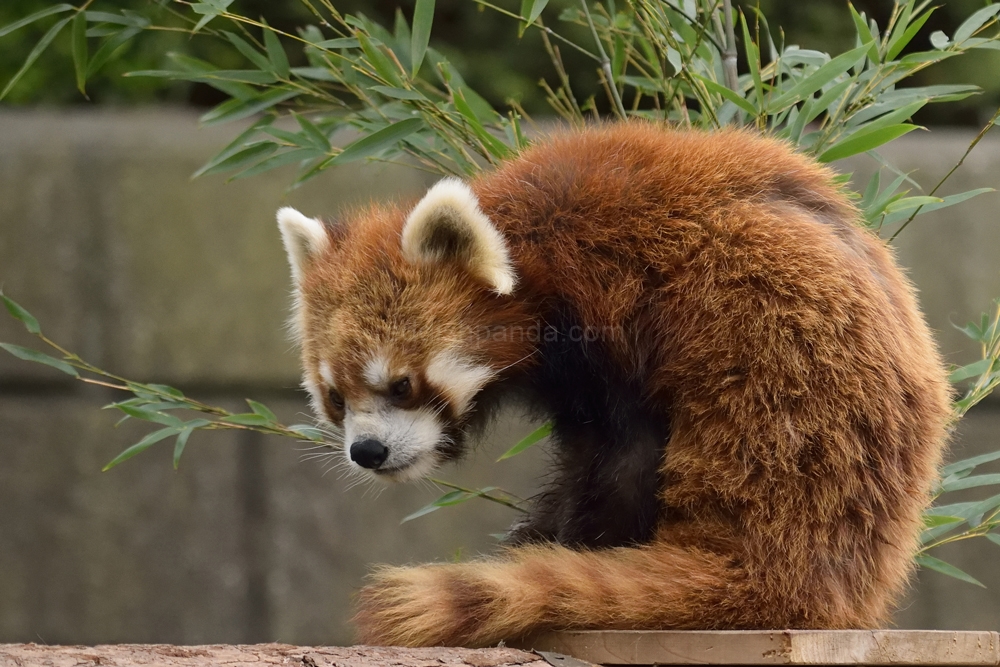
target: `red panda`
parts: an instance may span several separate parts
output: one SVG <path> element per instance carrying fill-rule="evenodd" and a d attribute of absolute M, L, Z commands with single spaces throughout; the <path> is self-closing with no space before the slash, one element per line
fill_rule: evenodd
<path fill-rule="evenodd" d="M 358 596 L 355 623 L 362 643 L 412 645 L 488 645 L 548 629 L 669 629 L 868 628 L 883 623 L 910 575 L 922 517 L 946 438 L 950 396 L 943 365 L 907 282 L 884 243 L 859 225 L 859 213 L 833 182 L 833 173 L 777 141 L 744 131 L 693 132 L 632 122 L 558 133 L 471 182 L 445 178 L 415 204 L 374 206 L 330 226 L 285 208 L 278 215 L 296 286 L 295 328 L 301 343 L 305 383 L 320 417 L 341 430 L 350 464 L 384 480 L 412 480 L 461 455 L 470 430 L 504 400 L 524 398 L 552 420 L 557 468 L 525 521 L 513 526 L 499 555 L 469 562 L 377 569 Z"/>

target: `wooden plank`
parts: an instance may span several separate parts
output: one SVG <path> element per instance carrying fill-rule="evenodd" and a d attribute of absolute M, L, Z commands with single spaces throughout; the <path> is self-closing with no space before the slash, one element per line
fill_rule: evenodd
<path fill-rule="evenodd" d="M 507 648 L 475 649 L 451 648 L 423 648 L 415 649 L 361 646 L 345 647 L 305 647 L 277 644 L 180 646 L 168 645 L 142 645 L 56 646 L 32 644 L 0 644 L 0 667 L 351 667 L 498 667 L 550 667 L 537 655 Z"/>
<path fill-rule="evenodd" d="M 681 665 L 700 664 L 723 665 L 853 665 L 994 666 L 1000 664 L 1000 643 L 997 632 L 918 631 L 904 630 L 863 630 L 827 631 L 790 630 L 786 631 L 584 631 L 547 633 L 519 643 L 522 648 L 560 653 L 590 662 L 608 665 Z"/>

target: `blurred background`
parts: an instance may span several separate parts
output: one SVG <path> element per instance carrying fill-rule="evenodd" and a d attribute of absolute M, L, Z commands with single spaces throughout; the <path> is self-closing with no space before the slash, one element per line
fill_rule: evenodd
<path fill-rule="evenodd" d="M 122 397 L 3 354 L 0 365 L 0 642 L 230 642 L 349 643 L 349 599 L 370 564 L 465 558 L 488 551 L 514 515 L 503 507 L 475 501 L 400 525 L 400 520 L 440 494 L 428 486 L 354 488 L 293 442 L 252 433 L 195 433 L 177 472 L 166 444 L 103 474 L 100 467 L 150 429 L 97 408 Z M 415 197 L 435 179 L 418 171 L 381 164 L 333 168 L 289 194 L 292 172 L 278 171 L 228 184 L 223 177 L 190 178 L 193 172 L 237 134 L 234 126 L 198 128 L 199 111 L 224 99 L 208 86 L 121 77 L 126 71 L 164 66 L 165 53 L 176 50 L 224 65 L 229 51 L 212 52 L 205 42 L 165 31 L 134 42 L 88 86 L 89 100 L 76 93 L 68 39 L 56 41 L 0 106 L 0 287 L 36 315 L 49 336 L 99 366 L 136 380 L 171 384 L 204 401 L 237 409 L 245 397 L 263 401 L 287 424 L 307 421 L 306 397 L 298 388 L 298 361 L 284 328 L 290 285 L 273 213 L 286 203 L 320 217 L 369 199 Z M 993 194 L 920 218 L 898 242 L 899 256 L 921 291 L 923 305 L 949 362 L 969 363 L 978 353 L 954 327 L 977 318 L 1000 293 L 1000 195 Z M 432 43 L 456 65 L 471 85 L 498 107 L 513 97 L 540 120 L 547 114 L 537 80 L 554 77 L 537 36 L 529 32 L 519 45 L 515 24 L 466 0 L 438 0 Z M 956 104 L 928 106 L 916 119 L 933 131 L 912 133 L 882 152 L 923 184 L 933 184 L 955 163 L 1000 102 L 1000 52 L 978 52 L 977 57 L 952 59 L 925 72 L 919 83 L 976 83 L 986 92 Z M 1000 623 L 1000 547 L 981 539 L 946 547 L 937 554 L 985 582 L 985 590 L 930 572 L 921 572 L 896 619 L 900 628 L 995 629 Z M 441 477 L 472 486 L 499 485 L 521 495 L 530 494 L 546 461 L 544 446 L 499 464 L 492 460 L 533 427 L 509 414 L 464 465 L 444 471 Z M 833 52 L 852 46 L 853 27 L 841 0 L 761 0 L 760 7 L 789 43 Z M 1000 396 L 979 406 L 961 423 L 951 458 L 1000 449 Z M 948 185 L 945 194 L 981 187 L 1000 188 L 1000 135 L 986 137 Z M 293 0 L 236 0 L 231 8 L 289 30 L 310 23 L 311 15 Z M 44 22 L 0 37 L 0 85 L 5 85 L 49 26 Z M 983 2 L 944 2 L 916 39 L 922 49 L 932 30 L 950 31 Z M 334 4 L 391 24 L 398 3 L 352 0 Z M 0 27 L 51 4 L 41 0 L 6 0 L 0 4 Z M 0 315 L 0 341 L 35 346 L 18 322 Z M 892 2 L 872 1 L 855 3 L 884 24 Z M 876 165 L 865 157 L 855 163 L 855 180 L 863 184 Z M 585 81 L 591 67 L 567 55 L 567 64 Z M 115 0 L 114 8 L 147 6 L 146 0 Z M 413 2 L 399 4 L 408 16 Z"/>

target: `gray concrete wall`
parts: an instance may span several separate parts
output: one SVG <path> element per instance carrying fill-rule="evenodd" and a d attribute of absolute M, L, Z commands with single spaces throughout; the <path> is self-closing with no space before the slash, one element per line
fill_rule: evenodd
<path fill-rule="evenodd" d="M 512 517 L 504 508 L 475 502 L 401 525 L 399 519 L 437 496 L 427 487 L 348 488 L 347 481 L 289 441 L 242 433 L 195 434 L 179 471 L 172 470 L 168 444 L 102 474 L 101 466 L 146 430 L 133 422 L 114 429 L 116 415 L 96 409 L 115 395 L 75 383 L 59 373 L 1 355 L 0 365 L 0 641 L 97 642 L 250 642 L 333 643 L 350 641 L 346 622 L 350 596 L 371 562 L 403 563 L 484 553 Z M 236 407 L 245 396 L 264 401 L 286 422 L 303 421 L 307 406 L 298 386 L 297 359 L 282 327 L 287 314 L 288 277 L 272 214 L 286 202 L 320 216 L 368 199 L 414 195 L 430 182 L 425 174 L 382 166 L 347 166 L 330 171 L 287 196 L 288 171 L 228 184 L 219 176 L 190 181 L 190 174 L 232 135 L 228 128 L 198 130 L 193 114 L 162 111 L 121 114 L 1 113 L 0 118 L 0 285 L 39 317 L 48 335 L 104 367 L 134 379 L 171 383 L 204 400 Z M 977 316 L 1000 291 L 1000 227 L 995 222 L 998 198 L 986 196 L 955 209 L 921 219 L 900 243 L 901 258 L 920 287 L 930 321 L 954 362 L 970 361 L 975 351 L 949 326 Z M 905 627 L 992 628 L 1000 624 L 1000 571 L 991 566 L 998 547 L 984 541 L 957 546 L 945 555 L 988 583 L 987 591 L 923 572 L 898 620 Z M 540 450 L 498 465 L 490 461 L 531 425 L 507 420 L 466 464 L 441 475 L 470 485 L 497 484 L 528 494 L 545 457 Z M 964 151 L 968 133 L 937 132 L 901 141 L 890 157 L 930 182 Z M 955 454 L 1000 448 L 1000 401 L 981 406 L 963 425 Z M 1000 141 L 987 139 L 971 157 L 950 190 L 1000 184 Z M 14 320 L 0 316 L 0 341 L 35 345 Z"/>

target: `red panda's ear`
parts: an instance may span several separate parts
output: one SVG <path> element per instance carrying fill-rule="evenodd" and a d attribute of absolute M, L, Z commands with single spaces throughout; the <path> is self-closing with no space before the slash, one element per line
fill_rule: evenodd
<path fill-rule="evenodd" d="M 479 207 L 478 199 L 466 183 L 454 178 L 447 178 L 434 185 L 408 216 L 402 232 L 402 249 L 405 259 L 415 263 L 458 262 L 476 276 L 483 280 L 498 294 L 507 295 L 512 293 L 516 279 L 505 240 Z"/>
<path fill-rule="evenodd" d="M 307 217 L 291 207 L 280 208 L 277 214 L 277 220 L 288 257 L 294 282 L 298 284 L 313 258 L 327 250 L 330 244 L 330 240 L 325 227 L 321 221 Z"/>

